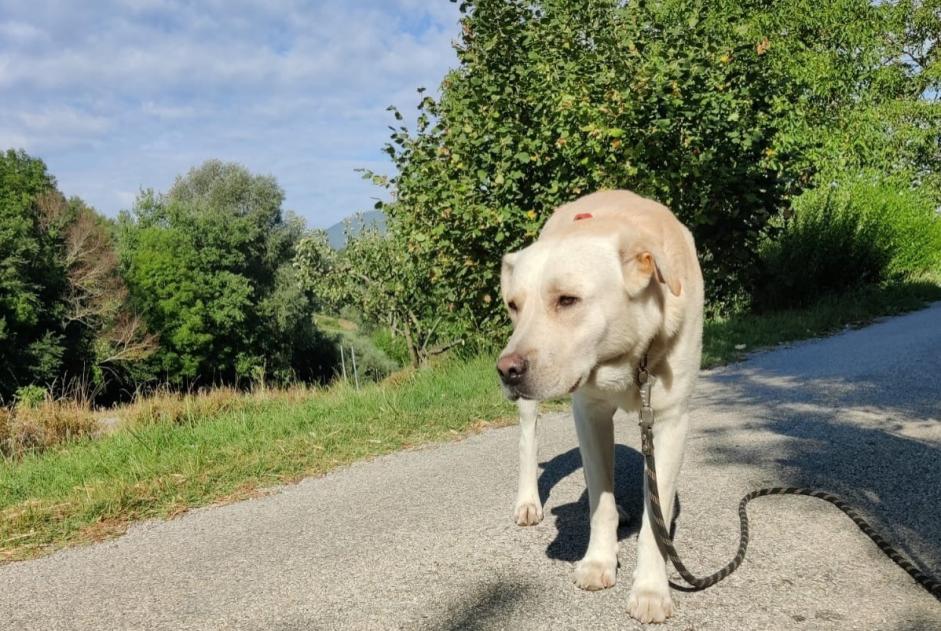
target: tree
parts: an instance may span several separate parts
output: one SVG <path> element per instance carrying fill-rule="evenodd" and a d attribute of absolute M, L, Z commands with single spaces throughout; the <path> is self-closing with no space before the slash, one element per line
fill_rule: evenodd
<path fill-rule="evenodd" d="M 55 180 L 47 171 L 43 162 L 20 151 L 10 150 L 0 156 L 0 399 L 8 400 L 18 387 L 32 383 L 51 384 L 60 376 L 64 357 L 67 351 L 62 321 L 66 308 L 64 296 L 67 283 L 65 271 L 57 256 L 57 237 L 61 226 L 45 223 L 37 208 L 40 198 L 55 190 Z"/>
<path fill-rule="evenodd" d="M 283 192 L 272 177 L 251 174 L 243 166 L 211 160 L 181 176 L 164 196 L 148 190 L 139 196 L 132 213 L 123 213 L 119 221 L 121 263 L 133 303 L 152 330 L 160 334 L 160 347 L 155 356 L 155 372 L 163 379 L 178 384 L 208 381 L 313 378 L 321 368 L 316 360 L 318 342 L 308 297 L 297 289 L 290 263 L 303 228 L 300 220 L 282 215 Z"/>
<path fill-rule="evenodd" d="M 103 217 L 77 197 L 67 200 L 57 191 L 42 195 L 38 203 L 40 215 L 46 222 L 64 225 L 59 258 L 66 271 L 67 281 L 65 299 L 64 328 L 81 351 L 77 359 L 80 365 L 73 367 L 72 372 L 78 374 L 90 373 L 90 385 L 104 391 L 110 386 L 120 387 L 129 385 L 138 364 L 150 356 L 156 348 L 156 336 L 149 332 L 141 317 L 132 310 L 128 302 L 128 290 L 120 273 L 113 232 L 113 223 Z"/>
<path fill-rule="evenodd" d="M 433 312 L 433 277 L 419 269 L 405 243 L 393 236 L 386 236 L 372 229 L 365 229 L 356 234 L 348 234 L 346 247 L 337 253 L 330 247 L 325 232 L 316 232 L 299 242 L 294 262 L 302 283 L 318 300 L 322 306 L 337 311 L 345 307 L 354 307 L 366 321 L 387 327 L 405 340 L 411 364 L 419 368 L 431 355 L 439 353 L 462 341 L 460 333 L 445 329 L 446 314 Z M 454 335 L 443 344 L 435 344 L 449 334 Z"/>
<path fill-rule="evenodd" d="M 132 364 L 145 358 L 153 348 L 153 338 L 127 304 L 127 291 L 119 274 L 110 223 L 76 197 L 66 201 L 42 161 L 20 152 L 9 151 L 0 157 L 0 399 L 8 400 L 19 387 L 32 384 L 71 392 L 82 388 L 85 397 L 110 386 L 106 373 L 122 382 Z"/>
<path fill-rule="evenodd" d="M 368 174 L 393 193 L 393 200 L 379 205 L 390 218 L 389 230 L 435 287 L 433 312 L 455 314 L 469 330 L 485 328 L 504 321 L 496 296 L 501 255 L 530 241 L 553 207 L 599 188 L 629 188 L 667 204 L 695 234 L 714 308 L 742 300 L 756 276 L 758 245 L 789 198 L 813 183 L 822 160 L 849 159 L 856 150 L 830 141 L 877 107 L 890 108 L 919 98 L 902 78 L 926 74 L 905 64 L 894 36 L 907 20 L 904 7 L 858 0 L 825 3 L 802 0 L 767 2 L 668 0 L 656 3 L 609 0 L 477 0 L 462 2 L 462 37 L 456 48 L 460 65 L 442 80 L 440 99 L 421 94 L 416 129 L 396 127 L 386 148 L 397 171 L 393 178 Z"/>

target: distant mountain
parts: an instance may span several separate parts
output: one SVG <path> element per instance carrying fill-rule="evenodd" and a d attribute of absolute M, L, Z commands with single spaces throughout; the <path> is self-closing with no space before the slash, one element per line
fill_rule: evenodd
<path fill-rule="evenodd" d="M 330 246 L 337 250 L 342 249 L 346 244 L 347 238 L 347 231 L 353 235 L 359 234 L 365 228 L 375 228 L 381 233 L 385 233 L 386 227 L 386 218 L 383 212 L 379 211 L 369 211 L 351 216 L 325 230 Z"/>

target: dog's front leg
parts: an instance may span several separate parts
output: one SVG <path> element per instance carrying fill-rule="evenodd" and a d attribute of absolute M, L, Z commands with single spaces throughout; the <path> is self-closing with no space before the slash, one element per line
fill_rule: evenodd
<path fill-rule="evenodd" d="M 574 397 L 574 415 L 585 477 L 588 490 L 590 509 L 590 535 L 588 548 L 582 560 L 577 563 L 575 571 L 575 582 L 581 589 L 594 590 L 612 587 L 616 583 L 617 561 L 617 531 L 619 515 L 614 496 L 613 476 L 614 452 L 613 422 L 614 406 L 606 402 L 589 400 L 585 395 L 577 393 Z"/>
<path fill-rule="evenodd" d="M 538 402 L 530 400 L 519 399 L 517 403 L 520 417 L 520 427 L 519 458 L 520 462 L 518 490 L 514 513 L 514 519 L 519 526 L 537 525 L 543 518 L 543 510 L 538 490 L 537 471 L 537 439 L 536 435 L 538 412 Z"/>
<path fill-rule="evenodd" d="M 666 570 L 666 562 L 657 545 L 650 522 L 650 501 L 645 478 L 644 483 L 645 509 L 638 544 L 637 562 L 632 589 L 629 599 L 628 610 L 631 616 L 644 623 L 665 621 L 672 613 L 672 602 Z M 673 515 L 676 482 L 682 461 L 689 421 L 686 411 L 667 412 L 658 412 L 653 428 L 658 492 L 663 517 L 669 526 Z"/>

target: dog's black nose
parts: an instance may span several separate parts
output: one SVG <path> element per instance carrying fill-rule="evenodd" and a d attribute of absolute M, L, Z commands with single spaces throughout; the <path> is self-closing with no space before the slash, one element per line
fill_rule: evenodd
<path fill-rule="evenodd" d="M 528 367 L 528 361 L 517 353 L 511 353 L 501 357 L 497 363 L 497 369 L 502 381 L 507 385 L 513 386 L 519 384 L 522 380 Z"/>

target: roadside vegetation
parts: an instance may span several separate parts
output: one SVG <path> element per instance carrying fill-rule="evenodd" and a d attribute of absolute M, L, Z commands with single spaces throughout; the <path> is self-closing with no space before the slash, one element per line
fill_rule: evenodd
<path fill-rule="evenodd" d="M 130 521 L 151 517 L 167 517 L 207 503 L 247 498 L 260 489 L 321 473 L 352 461 L 435 440 L 455 438 L 500 420 L 510 420 L 512 409 L 495 386 L 491 360 L 483 358 L 467 361 L 453 361 L 438 369 L 415 372 L 358 390 L 342 382 L 325 391 L 293 389 L 245 394 L 232 390 L 213 390 L 204 394 L 150 399 L 131 409 L 121 428 L 105 436 L 70 441 L 44 451 L 0 460 L 0 560 L 27 558 L 67 543 L 87 541 L 122 532 Z"/>
<path fill-rule="evenodd" d="M 829 333 L 941 299 L 941 65 L 941 6 L 937 0 L 756 2 L 671 0 L 661 2 L 472 0 L 462 3 L 458 63 L 434 94 L 419 89 L 416 121 L 394 109 L 388 153 L 395 175 L 363 174 L 391 195 L 377 206 L 386 220 L 384 230 L 352 230 L 341 250 L 283 207 L 284 194 L 275 179 L 217 159 L 193 167 L 165 191 L 145 190 L 117 219 L 105 218 L 78 198 L 65 196 L 41 159 L 13 149 L 0 154 L 0 559 L 17 559 L 120 531 L 134 519 L 174 515 L 195 506 L 234 499 L 362 458 L 450 437 L 514 418 L 495 383 L 492 354 L 509 329 L 497 288 L 500 256 L 531 241 L 554 206 L 599 188 L 629 188 L 669 205 L 696 236 L 708 287 L 704 367 L 719 365 L 762 347 Z"/>
<path fill-rule="evenodd" d="M 361 459 L 434 442 L 459 438 L 485 428 L 514 423 L 515 407 L 503 398 L 495 376 L 493 354 L 482 354 L 471 358 L 451 357 L 423 370 L 408 369 L 358 390 L 342 380 L 326 389 L 301 386 L 247 391 L 224 387 L 193 394 L 165 392 L 120 408 L 99 412 L 71 401 L 37 401 L 0 412 L 0 440 L 6 440 L 7 455 L 0 459 L 0 562 L 30 558 L 69 544 L 88 542 L 123 533 L 130 523 L 145 518 L 171 518 L 195 507 L 250 498 L 274 486 L 294 482 Z M 706 322 L 703 367 L 719 365 L 765 347 L 861 325 L 876 317 L 919 308 L 929 301 L 941 300 L 941 285 L 933 278 L 839 295 L 807 309 L 713 319 Z M 547 409 L 559 409 L 564 403 L 547 403 Z"/>

